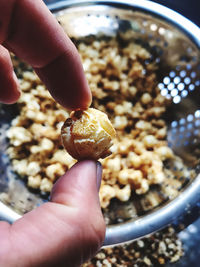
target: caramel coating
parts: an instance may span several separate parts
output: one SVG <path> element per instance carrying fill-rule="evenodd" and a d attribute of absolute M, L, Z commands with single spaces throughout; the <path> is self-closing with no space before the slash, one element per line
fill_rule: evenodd
<path fill-rule="evenodd" d="M 70 118 L 66 120 L 61 130 L 61 136 L 64 147 L 70 155 L 74 158 L 78 160 L 87 159 L 92 159 L 97 160 L 100 158 L 104 158 L 111 154 L 110 148 L 113 144 L 112 140 L 116 137 L 116 133 L 113 127 L 106 114 L 94 108 L 90 108 L 86 110 L 82 110 L 74 111 L 70 114 Z"/>

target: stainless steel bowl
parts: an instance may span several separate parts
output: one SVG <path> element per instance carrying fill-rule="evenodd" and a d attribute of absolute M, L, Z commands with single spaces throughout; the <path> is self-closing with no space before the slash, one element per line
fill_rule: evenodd
<path fill-rule="evenodd" d="M 174 199 L 166 199 L 158 207 L 135 218 L 127 218 L 122 223 L 112 224 L 107 226 L 105 245 L 110 245 L 132 240 L 154 232 L 173 222 L 180 222 L 189 223 L 200 215 L 200 125 L 200 29 L 187 19 L 179 14 L 167 8 L 153 2 L 141 0 L 121 1 L 100 1 L 61 1 L 49 5 L 50 10 L 60 19 L 64 22 L 63 27 L 70 37 L 83 37 L 100 34 L 112 36 L 120 31 L 133 30 L 136 39 L 147 44 L 152 50 L 160 67 L 159 86 L 162 94 L 173 101 L 166 115 L 166 119 L 168 126 L 168 145 L 183 159 L 185 167 L 195 172 L 195 178 L 184 177 L 184 182 L 179 190 L 179 195 Z M 0 184 L 0 200 L 6 204 L 0 203 L 0 217 L 11 222 L 17 219 L 24 213 L 45 201 L 43 197 L 28 190 L 23 182 L 16 178 L 8 159 L 4 154 L 7 144 L 5 133 L 15 112 L 14 108 L 2 106 L 0 113 L 1 130 L 0 135 L 0 146 L 1 150 L 0 165 L 2 170 Z M 116 207 L 117 210 L 130 208 L 130 202 L 125 205 Z M 171 164 L 170 168 L 175 170 L 176 167 Z"/>

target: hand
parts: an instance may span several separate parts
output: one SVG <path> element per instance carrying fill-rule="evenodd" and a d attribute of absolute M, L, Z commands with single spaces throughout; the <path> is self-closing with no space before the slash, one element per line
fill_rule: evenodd
<path fill-rule="evenodd" d="M 74 45 L 66 35 L 56 20 L 42 1 L 43 0 L 0 0 L 0 76 L 0 83 L 1 87 L 0 96 L 0 101 L 6 103 L 14 103 L 20 96 L 17 79 L 14 74 L 12 65 L 8 50 L 14 52 L 17 56 L 30 64 L 45 84 L 55 100 L 65 107 L 71 109 L 86 108 L 90 105 L 91 99 L 91 95 L 83 70 L 80 58 Z"/>
<path fill-rule="evenodd" d="M 84 161 L 75 165 L 63 176 L 55 183 L 51 196 L 51 202 L 45 204 L 26 214 L 12 225 L 5 222 L 0 222 L 0 242 L 1 246 L 0 253 L 0 266 L 5 267 L 59 267 L 71 267 L 78 266 L 92 256 L 100 247 L 104 238 L 105 224 L 101 212 L 97 190 L 100 185 L 101 167 L 92 161 Z"/>
<path fill-rule="evenodd" d="M 9 267 L 53 266 L 57 267 L 64 266 L 78 266 L 96 253 L 103 241 L 105 233 L 105 226 L 99 203 L 97 188 L 100 186 L 101 168 L 92 161 L 84 161 L 77 164 L 56 182 L 51 195 L 51 201 L 28 213 L 11 225 L 5 222 L 0 222 L 0 266 Z M 91 104 L 91 94 L 86 81 L 79 56 L 74 46 L 41 0 L 0 0 L 0 91 L 0 101 L 8 104 L 13 103 L 19 98 L 20 94 L 18 82 L 14 72 L 8 50 L 14 52 L 17 56 L 31 64 L 49 90 L 52 95 L 60 104 L 69 109 L 86 108 Z"/>

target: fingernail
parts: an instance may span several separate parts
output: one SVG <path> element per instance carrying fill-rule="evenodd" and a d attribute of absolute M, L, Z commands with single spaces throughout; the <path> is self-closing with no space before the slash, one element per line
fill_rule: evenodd
<path fill-rule="evenodd" d="M 96 167 L 97 165 L 96 170 L 97 183 L 97 187 L 98 191 L 99 191 L 101 183 L 102 173 L 102 166 L 100 162 L 97 162 Z"/>

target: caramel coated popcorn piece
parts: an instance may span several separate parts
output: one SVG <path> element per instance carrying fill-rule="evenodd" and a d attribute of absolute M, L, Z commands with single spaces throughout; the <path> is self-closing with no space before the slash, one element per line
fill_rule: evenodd
<path fill-rule="evenodd" d="M 95 159 L 104 158 L 111 154 L 110 148 L 113 144 L 112 140 L 115 138 L 116 134 L 114 129 L 106 114 L 98 110 L 90 108 L 86 110 L 81 110 L 75 111 L 70 114 L 70 118 L 67 119 L 64 124 L 61 131 L 61 135 L 63 144 L 68 153 L 74 158 L 78 160 L 85 159 Z"/>
<path fill-rule="evenodd" d="M 7 133 L 7 137 L 9 138 L 12 145 L 15 146 L 19 146 L 23 144 L 24 143 L 28 142 L 32 140 L 32 136 L 30 132 L 23 127 L 13 127 L 9 129 Z"/>

